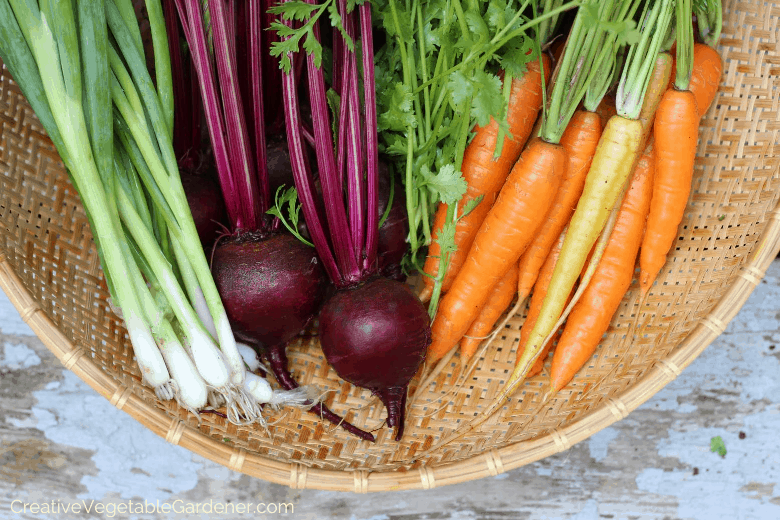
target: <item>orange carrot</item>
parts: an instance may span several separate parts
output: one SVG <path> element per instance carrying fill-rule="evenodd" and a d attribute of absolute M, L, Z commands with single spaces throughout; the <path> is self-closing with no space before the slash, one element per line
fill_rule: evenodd
<path fill-rule="evenodd" d="M 652 142 L 646 148 L 635 169 L 630 184 L 619 211 L 615 225 L 599 264 L 585 291 L 573 308 L 556 347 L 551 366 L 551 388 L 556 392 L 565 386 L 592 355 L 608 328 L 612 318 L 630 285 L 633 277 L 635 264 L 649 209 L 652 190 L 654 165 L 653 146 Z"/>
<path fill-rule="evenodd" d="M 666 260 L 666 256 L 677 235 L 677 230 L 683 216 L 690 192 L 696 151 L 699 121 L 695 98 L 692 92 L 670 89 L 664 95 L 657 112 L 654 127 L 656 158 L 656 170 L 652 201 L 645 236 L 641 247 L 640 262 L 641 271 L 640 282 L 643 293 L 649 289 Z"/>
<path fill-rule="evenodd" d="M 699 112 L 695 95 L 689 90 L 694 58 L 694 47 L 689 8 L 690 0 L 681 0 L 677 5 L 677 70 L 674 87 L 665 92 L 657 110 L 654 123 L 656 166 L 652 200 L 645 234 L 640 251 L 640 285 L 643 295 L 647 292 L 666 261 L 666 257 L 676 238 L 678 227 L 684 215 L 690 192 L 698 138 Z"/>
<path fill-rule="evenodd" d="M 579 110 L 574 114 L 561 139 L 561 143 L 567 155 L 564 176 L 559 190 L 545 221 L 540 228 L 536 236 L 520 260 L 520 273 L 518 281 L 518 299 L 522 300 L 528 297 L 539 275 L 539 271 L 553 246 L 573 213 L 585 183 L 585 179 L 590 167 L 602 130 L 600 119 L 596 113 Z"/>
<path fill-rule="evenodd" d="M 479 227 L 495 201 L 498 193 L 525 145 L 530 135 L 542 104 L 542 88 L 539 61 L 533 61 L 527 65 L 527 73 L 521 77 L 513 79 L 507 115 L 512 140 L 506 137 L 499 158 L 493 158 L 500 129 L 494 118 L 486 127 L 478 127 L 474 137 L 465 150 L 461 171 L 468 187 L 466 193 L 461 200 L 459 207 L 468 201 L 483 196 L 482 201 L 467 215 L 459 220 L 456 226 L 455 239 L 456 251 L 450 255 L 448 267 L 442 285 L 442 292 L 447 291 L 464 262 Z M 441 251 L 438 236 L 446 221 L 447 204 L 439 204 L 434 220 L 433 237 L 423 271 L 430 276 L 423 276 L 425 286 L 420 295 L 421 300 L 426 301 L 430 298 L 438 271 Z M 545 80 L 550 77 L 550 58 L 543 54 Z"/>
<path fill-rule="evenodd" d="M 506 275 L 494 286 L 485 305 L 466 333 L 460 344 L 460 355 L 464 364 L 473 356 L 481 342 L 490 334 L 497 320 L 507 309 L 511 303 L 516 293 L 518 274 L 518 264 L 514 263 L 510 268 Z"/>
<path fill-rule="evenodd" d="M 694 95 L 696 99 L 698 114 L 700 118 L 704 116 L 713 101 L 719 87 L 723 64 L 719 53 L 714 49 L 708 45 L 700 43 L 694 44 L 693 59 L 693 68 L 690 80 L 689 89 Z"/>
<path fill-rule="evenodd" d="M 436 362 L 460 340 L 480 311 L 493 287 L 517 261 L 530 243 L 545 217 L 559 188 L 565 165 L 565 153 L 562 146 L 534 139 L 519 158 L 493 206 L 479 229 L 466 260 L 451 287 L 442 300 L 432 326 L 432 341 L 427 354 L 429 362 Z"/>

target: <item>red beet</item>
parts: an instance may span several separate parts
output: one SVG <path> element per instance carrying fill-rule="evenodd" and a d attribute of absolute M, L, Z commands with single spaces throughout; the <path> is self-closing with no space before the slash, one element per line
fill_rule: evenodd
<path fill-rule="evenodd" d="M 279 384 L 286 390 L 291 390 L 299 387 L 298 383 L 292 377 L 288 368 L 288 362 L 284 344 L 269 348 L 259 347 L 260 353 L 269 364 Z M 309 411 L 335 424 L 339 425 L 347 431 L 365 440 L 375 442 L 375 437 L 371 434 L 360 429 L 338 416 L 322 403 L 316 403 Z"/>
<path fill-rule="evenodd" d="M 379 160 L 371 5 L 364 2 L 350 11 L 347 0 L 337 0 L 336 7 L 343 23 L 344 32 L 333 32 L 332 88 L 341 98 L 340 106 L 332 118 L 326 92 L 326 80 L 322 70 L 310 58 L 293 63 L 305 63 L 311 112 L 311 134 L 314 145 L 321 196 L 317 191 L 304 145 L 306 139 L 298 83 L 301 71 L 293 67 L 283 75 L 284 105 L 292 170 L 302 209 L 314 245 L 326 271 L 336 289 L 321 311 L 319 333 L 321 346 L 328 361 L 340 376 L 355 385 L 369 389 L 382 400 L 388 411 L 387 425 L 396 429 L 396 441 L 403 436 L 406 388 L 420 366 L 431 337 L 429 316 L 421 302 L 404 283 L 379 276 Z M 311 36 L 320 39 L 319 26 L 314 24 Z M 354 52 L 358 45 L 347 42 L 360 41 L 361 55 Z"/>
<path fill-rule="evenodd" d="M 409 230 L 404 191 L 400 182 L 396 182 L 394 187 L 392 204 L 388 216 L 379 228 L 377 251 L 377 258 L 380 275 L 399 281 L 405 281 L 406 277 L 401 266 L 401 262 L 408 250 L 407 238 Z M 380 218 L 386 210 L 389 199 L 392 179 L 387 169 L 380 164 L 378 191 L 378 211 Z"/>
<path fill-rule="evenodd" d="M 224 231 L 228 222 L 226 210 L 220 187 L 211 176 L 204 174 L 187 174 L 182 171 L 181 176 L 182 183 L 193 217 L 199 237 L 206 253 L 210 252 L 215 241 Z"/>
<path fill-rule="evenodd" d="M 268 237 L 259 233 L 244 233 L 221 242 L 214 252 L 213 275 L 236 336 L 250 344 L 267 360 L 279 384 L 286 390 L 297 388 L 298 384 L 289 372 L 285 350 L 286 344 L 305 327 L 318 310 L 323 300 L 329 282 L 314 250 L 288 234 L 275 234 Z M 373 441 L 373 436 L 344 421 L 319 402 L 309 410 L 363 439 Z"/>
<path fill-rule="evenodd" d="M 257 233 L 245 233 L 221 242 L 214 252 L 213 265 L 213 275 L 235 333 L 247 336 L 268 346 L 284 344 L 297 335 L 307 324 L 321 305 L 327 280 L 314 249 L 286 234 L 276 234 L 267 239 Z"/>
<path fill-rule="evenodd" d="M 353 384 L 370 390 L 380 398 L 387 408 L 387 425 L 396 428 L 396 441 L 402 437 L 404 426 L 404 413 L 407 386 L 423 361 L 426 350 L 431 341 L 428 313 L 422 303 L 406 284 L 385 278 L 378 277 L 361 284 L 338 291 L 327 301 L 320 313 L 319 324 L 320 343 L 328 361 L 340 377 Z"/>

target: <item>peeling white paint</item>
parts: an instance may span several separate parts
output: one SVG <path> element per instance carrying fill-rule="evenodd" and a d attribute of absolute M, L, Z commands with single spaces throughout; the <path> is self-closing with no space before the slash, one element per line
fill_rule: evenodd
<path fill-rule="evenodd" d="M 764 332 L 777 334 L 778 324 L 776 305 L 772 307 L 772 324 L 764 324 L 760 316 L 765 311 L 760 304 L 769 296 L 780 302 L 780 286 L 768 286 L 761 283 L 735 320 L 730 323 L 726 331 L 709 346 L 685 371 L 685 377 L 674 380 L 661 390 L 645 405 L 652 409 L 657 403 L 677 403 L 680 396 L 690 395 L 694 391 L 703 394 L 718 394 L 718 399 L 742 403 L 766 399 L 773 402 L 780 402 L 780 358 L 773 353 L 780 352 L 780 340 L 774 350 L 769 350 L 770 342 L 763 338 Z M 731 367 L 731 372 L 724 372 L 721 367 Z M 690 406 L 676 411 L 690 412 Z M 729 394 L 723 390 L 734 392 Z"/>
<path fill-rule="evenodd" d="M 34 366 L 40 365 L 41 361 L 40 357 L 29 347 L 23 344 L 17 344 L 5 343 L 2 357 L 0 357 L 0 366 L 4 366 L 13 370 L 25 369 Z"/>
<path fill-rule="evenodd" d="M 20 429 L 33 429 L 37 427 L 38 421 L 35 417 L 31 416 L 26 416 L 25 418 L 21 419 L 5 416 L 4 421 L 15 428 Z"/>
<path fill-rule="evenodd" d="M 174 494 L 190 490 L 196 486 L 201 465 L 193 461 L 191 453 L 183 448 L 172 445 L 142 426 L 128 415 L 112 406 L 106 399 L 96 393 L 70 371 L 64 371 L 64 379 L 59 386 L 42 390 L 34 393 L 37 403 L 31 410 L 37 419 L 37 426 L 51 441 L 66 445 L 94 451 L 92 458 L 98 470 L 97 475 L 84 475 L 81 482 L 88 490 L 77 498 L 102 500 L 109 495 L 118 495 L 123 499 L 141 498 L 147 500 L 165 500 Z"/>
<path fill-rule="evenodd" d="M 35 336 L 34 332 L 30 328 L 21 318 L 18 312 L 4 293 L 0 290 L 0 317 L 3 317 L 0 321 L 0 333 L 12 335 L 27 336 Z"/>
<path fill-rule="evenodd" d="M 591 457 L 597 461 L 601 461 L 607 457 L 609 445 L 611 442 L 619 436 L 619 431 L 611 427 L 607 427 L 589 438 L 588 445 Z"/>
<path fill-rule="evenodd" d="M 751 433 L 744 439 L 739 439 L 738 433 L 716 428 L 704 428 L 686 432 L 669 431 L 669 438 L 659 443 L 659 455 L 673 457 L 690 466 L 690 470 L 664 471 L 656 468 L 644 470 L 636 479 L 637 487 L 646 492 L 679 497 L 678 516 L 685 519 L 708 520 L 715 518 L 731 518 L 741 520 L 780 518 L 780 490 L 776 485 L 780 480 L 780 460 L 774 447 L 777 443 L 776 432 L 780 425 L 780 408 L 773 409 L 746 417 L 744 430 Z M 709 450 L 710 439 L 718 435 L 722 436 L 727 452 L 723 458 Z M 759 487 L 765 493 L 757 493 L 751 490 Z M 693 468 L 697 468 L 698 474 L 694 474 Z"/>
<path fill-rule="evenodd" d="M 577 513 L 569 518 L 568 520 L 595 520 L 599 519 L 598 502 L 594 499 L 589 499 L 586 503 L 582 510 Z"/>

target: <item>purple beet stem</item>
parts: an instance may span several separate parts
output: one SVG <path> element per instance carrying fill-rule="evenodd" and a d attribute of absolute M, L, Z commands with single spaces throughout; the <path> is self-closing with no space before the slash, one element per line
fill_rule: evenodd
<path fill-rule="evenodd" d="M 288 361 L 284 346 L 279 346 L 266 349 L 268 360 L 272 370 L 279 384 L 286 390 L 292 390 L 299 387 L 298 383 L 293 379 L 288 369 Z M 321 403 L 316 403 L 309 411 L 326 419 L 331 422 L 340 426 L 350 433 L 370 442 L 375 442 L 375 437 L 371 434 L 359 428 L 344 420 Z"/>

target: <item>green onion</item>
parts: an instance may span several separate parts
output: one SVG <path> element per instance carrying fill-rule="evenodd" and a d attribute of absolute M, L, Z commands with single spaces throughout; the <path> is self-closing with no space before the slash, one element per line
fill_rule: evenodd
<path fill-rule="evenodd" d="M 275 400 L 284 399 L 255 381 L 247 382 L 245 368 L 211 274 L 184 193 L 172 147 L 173 91 L 167 38 L 160 0 L 146 0 L 154 46 L 156 87 L 147 70 L 139 28 L 130 0 L 0 0 L 0 56 L 25 94 L 59 152 L 80 195 L 92 229 L 114 308 L 125 322 L 143 379 L 162 400 L 174 398 L 193 413 L 213 401 L 225 402 L 231 423 L 264 422 L 255 395 L 273 395 Z"/>

